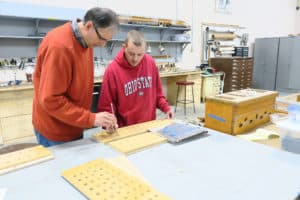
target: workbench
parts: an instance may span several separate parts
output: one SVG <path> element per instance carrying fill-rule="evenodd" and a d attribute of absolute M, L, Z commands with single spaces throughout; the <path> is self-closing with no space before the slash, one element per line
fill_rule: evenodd
<path fill-rule="evenodd" d="M 132 154 L 127 157 L 130 162 L 155 189 L 175 200 L 197 200 L 201 199 L 212 200 L 226 199 L 231 200 L 264 200 L 268 199 L 277 200 L 293 199 L 300 191 L 300 156 L 298 155 L 268 147 L 264 145 L 246 141 L 230 135 L 220 133 L 209 129 L 208 134 L 177 145 L 166 143 Z M 97 143 L 88 138 L 48 148 L 53 152 L 55 159 L 17 171 L 0 176 L 0 194 L 5 190 L 4 200 L 34 199 L 70 199 L 74 200 L 85 199 L 85 197 L 60 176 L 62 171 L 86 162 L 100 158 L 106 159 L 115 157 L 121 154 L 102 143 Z M 90 133 L 100 131 L 96 129 Z"/>

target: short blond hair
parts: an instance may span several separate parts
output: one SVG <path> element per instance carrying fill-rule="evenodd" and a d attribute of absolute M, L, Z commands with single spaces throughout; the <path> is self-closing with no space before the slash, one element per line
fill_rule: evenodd
<path fill-rule="evenodd" d="M 135 46 L 142 46 L 144 43 L 146 47 L 146 40 L 143 34 L 143 33 L 140 32 L 135 30 L 130 30 L 127 34 L 126 38 L 124 42 L 127 45 L 129 41 L 132 41 Z"/>

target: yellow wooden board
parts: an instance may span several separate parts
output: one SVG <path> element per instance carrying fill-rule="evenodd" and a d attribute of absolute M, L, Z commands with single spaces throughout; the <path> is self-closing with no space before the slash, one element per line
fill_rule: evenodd
<path fill-rule="evenodd" d="M 163 119 L 159 120 L 155 120 L 137 124 L 124 127 L 118 129 L 117 132 L 116 132 L 112 134 L 108 133 L 105 131 L 95 134 L 92 137 L 93 139 L 99 142 L 107 143 L 112 141 L 124 138 L 146 132 L 150 129 L 156 127 L 158 127 L 170 124 L 173 122 L 171 119 Z"/>
<path fill-rule="evenodd" d="M 129 137 L 115 141 L 110 142 L 109 145 L 114 148 L 123 153 L 128 154 L 144 149 L 148 147 L 162 143 L 167 141 L 167 139 L 157 134 L 148 132 L 146 133 L 144 133 L 137 135 Z"/>
<path fill-rule="evenodd" d="M 118 156 L 106 159 L 106 160 L 114 166 L 118 168 L 129 175 L 137 178 L 141 180 L 146 183 L 150 183 L 145 178 L 138 170 L 129 160 L 127 156 L 123 155 L 119 156 Z"/>
<path fill-rule="evenodd" d="M 40 145 L 37 146 L 20 150 L 1 155 L 0 156 L 0 175 L 6 173 L 22 168 L 54 158 L 51 152 L 46 148 Z"/>
<path fill-rule="evenodd" d="M 151 200 L 162 200 L 171 199 L 157 191 L 149 185 L 143 182 L 135 177 L 131 176 L 119 169 L 115 167 L 108 162 L 101 159 L 97 159 L 89 162 L 64 171 L 62 175 L 65 179 L 89 199 L 94 200 Z"/>

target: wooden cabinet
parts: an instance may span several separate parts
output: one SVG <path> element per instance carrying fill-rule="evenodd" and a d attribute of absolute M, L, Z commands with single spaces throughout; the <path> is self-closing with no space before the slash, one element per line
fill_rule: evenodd
<path fill-rule="evenodd" d="M 32 107 L 33 91 L 32 86 L 28 86 L 24 88 L 19 87 L 17 88 L 9 87 L 11 88 L 0 88 L 0 111 L 1 109 L 0 116 L 0 144 L 6 144 L 20 142 L 25 141 L 29 139 L 34 139 L 34 134 L 31 115 L 32 111 Z"/>
<path fill-rule="evenodd" d="M 211 61 L 211 67 L 212 67 L 218 70 L 216 71 L 221 71 L 225 72 L 225 74 L 224 87 L 223 92 L 228 92 L 230 91 L 243 89 L 251 87 L 252 82 L 253 66 L 253 58 L 233 57 L 231 58 L 212 58 Z"/>

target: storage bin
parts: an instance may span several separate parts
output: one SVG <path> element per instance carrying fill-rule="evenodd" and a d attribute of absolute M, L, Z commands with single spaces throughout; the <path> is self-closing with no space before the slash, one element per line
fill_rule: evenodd
<path fill-rule="evenodd" d="M 287 151 L 295 153 L 300 154 L 300 123 L 296 122 L 297 121 L 284 120 L 283 121 L 277 122 L 277 126 L 278 126 L 280 130 L 281 144 L 282 149 L 283 149 Z"/>

